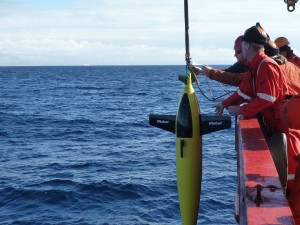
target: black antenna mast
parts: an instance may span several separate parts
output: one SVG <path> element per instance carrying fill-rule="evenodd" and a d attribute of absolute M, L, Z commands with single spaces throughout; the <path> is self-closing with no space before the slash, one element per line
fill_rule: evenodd
<path fill-rule="evenodd" d="M 185 59 L 188 67 L 188 64 L 189 66 L 191 60 L 190 56 L 189 41 L 189 23 L 188 6 L 188 0 L 184 0 L 184 9 L 185 25 L 185 44 L 186 50 Z"/>

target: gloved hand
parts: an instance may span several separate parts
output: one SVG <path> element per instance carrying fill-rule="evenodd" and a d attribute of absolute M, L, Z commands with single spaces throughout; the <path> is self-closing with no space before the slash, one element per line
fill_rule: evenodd
<path fill-rule="evenodd" d="M 236 105 L 233 105 L 228 107 L 228 111 L 231 116 L 236 115 L 241 115 L 241 107 Z"/>
<path fill-rule="evenodd" d="M 202 72 L 203 70 L 203 75 L 207 76 L 208 77 L 209 77 L 210 69 L 211 71 L 212 67 L 204 65 L 204 66 L 201 67 Z"/>
<path fill-rule="evenodd" d="M 199 74 L 203 75 L 204 73 L 204 72 L 201 68 L 194 66 L 192 66 L 192 68 L 193 72 L 197 75 L 201 75 Z"/>
<path fill-rule="evenodd" d="M 219 103 L 212 106 L 215 108 L 215 112 L 217 116 L 221 116 L 223 114 L 224 106 L 221 104 L 223 103 Z"/>

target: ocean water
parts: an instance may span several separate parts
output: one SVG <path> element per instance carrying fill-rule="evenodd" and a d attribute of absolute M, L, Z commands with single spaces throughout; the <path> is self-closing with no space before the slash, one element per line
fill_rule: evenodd
<path fill-rule="evenodd" d="M 179 99 L 184 85 L 178 79 L 178 74 L 185 74 L 185 66 L 70 66 L 68 67 L 0 67 L 0 224 L 22 224 L 35 225 L 42 224 L 123 225 L 181 224 L 176 182 L 175 135 L 147 125 L 149 113 L 162 114 L 176 114 Z M 236 224 L 234 217 L 234 198 L 236 190 L 236 155 L 234 145 L 234 126 L 233 128 L 203 136 L 203 179 L 198 224 L 214 225 L 221 224 Z M 205 99 L 194 84 L 202 113 L 213 115 L 214 110 L 211 106 L 215 103 Z M 209 93 L 210 88 L 216 96 L 224 93 L 218 83 L 210 80 L 208 89 L 205 77 L 198 77 L 205 93 Z"/>

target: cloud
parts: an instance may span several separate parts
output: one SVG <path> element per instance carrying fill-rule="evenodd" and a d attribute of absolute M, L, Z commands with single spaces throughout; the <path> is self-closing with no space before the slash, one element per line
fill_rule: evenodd
<path fill-rule="evenodd" d="M 88 64 L 104 65 L 113 64 L 184 64 L 185 45 L 184 33 L 183 1 L 168 0 L 164 1 L 142 0 L 137 1 L 129 0 L 119 1 L 97 0 L 59 0 L 46 1 L 30 0 L 17 0 L 13 1 L 1 1 L 0 34 L 0 65 L 63 65 Z M 298 25 L 299 17 L 299 6 L 294 13 L 287 12 L 286 7 L 283 1 L 266 0 L 253 3 L 253 0 L 203 1 L 189 0 L 190 43 L 191 57 L 202 64 L 230 64 L 234 62 L 233 51 L 233 42 L 236 37 L 243 33 L 245 29 L 260 21 L 262 25 L 273 38 L 286 35 L 290 40 L 294 49 L 300 49 Z"/>
<path fill-rule="evenodd" d="M 2 63 L 12 60 L 17 65 L 44 65 L 81 65 L 85 64 L 94 65 L 120 65 L 141 64 L 145 65 L 158 64 L 180 64 L 179 58 L 183 60 L 184 56 L 179 48 L 176 49 L 172 48 L 151 46 L 143 44 L 126 45 L 108 44 L 98 41 L 81 41 L 69 39 L 68 40 L 60 39 L 47 39 L 23 39 L 17 40 L 7 39 L 2 41 L 0 46 L 1 52 Z"/>

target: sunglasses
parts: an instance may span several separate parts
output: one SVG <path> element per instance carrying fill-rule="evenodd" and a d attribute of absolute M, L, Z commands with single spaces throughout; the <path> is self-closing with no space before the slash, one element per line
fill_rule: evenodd
<path fill-rule="evenodd" d="M 241 54 L 242 52 L 242 50 L 235 50 L 235 55 Z"/>

